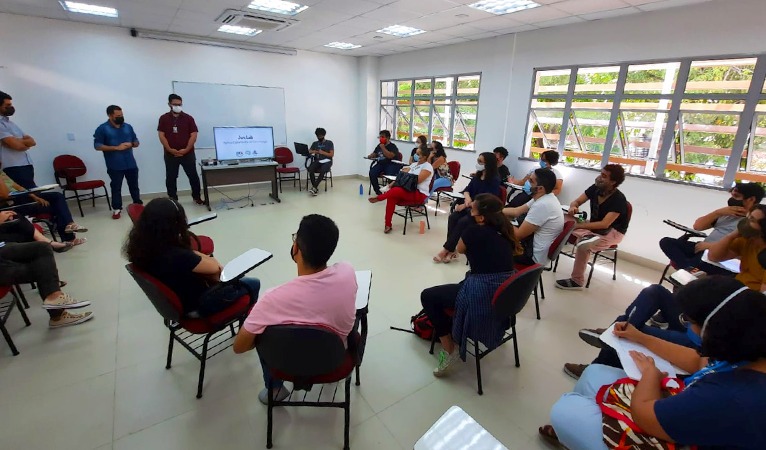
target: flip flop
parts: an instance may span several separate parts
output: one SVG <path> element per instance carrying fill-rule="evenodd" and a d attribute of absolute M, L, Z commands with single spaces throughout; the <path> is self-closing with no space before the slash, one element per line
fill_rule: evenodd
<path fill-rule="evenodd" d="M 72 223 L 65 228 L 65 233 L 87 232 L 88 230 L 89 229 L 85 227 L 75 223 Z"/>
<path fill-rule="evenodd" d="M 538 428 L 538 432 L 540 437 L 547 443 L 555 448 L 560 449 L 567 449 L 559 440 L 555 432 L 554 428 L 550 425 L 545 425 Z"/>

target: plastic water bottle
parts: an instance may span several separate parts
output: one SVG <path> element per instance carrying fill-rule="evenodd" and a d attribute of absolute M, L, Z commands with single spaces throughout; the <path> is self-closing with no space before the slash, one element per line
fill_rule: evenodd
<path fill-rule="evenodd" d="M 363 196 L 363 184 L 360 183 L 359 190 L 359 195 L 362 196 Z"/>
<path fill-rule="evenodd" d="M 419 234 L 424 234 L 425 232 L 426 226 L 426 222 L 423 220 L 421 220 L 420 223 Z"/>

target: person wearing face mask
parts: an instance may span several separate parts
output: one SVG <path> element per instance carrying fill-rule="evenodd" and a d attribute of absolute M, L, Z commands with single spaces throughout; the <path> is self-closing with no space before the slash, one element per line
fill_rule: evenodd
<path fill-rule="evenodd" d="M 380 195 L 381 192 L 378 178 L 383 174 L 390 175 L 396 175 L 402 167 L 399 164 L 392 162 L 395 158 L 401 161 L 401 154 L 396 145 L 390 141 L 391 133 L 387 130 L 381 130 L 379 134 L 379 142 L 373 150 L 373 152 L 367 156 L 367 159 L 376 160 L 371 166 L 369 172 L 370 183 L 376 195 Z"/>
<path fill-rule="evenodd" d="M 753 450 L 766 448 L 766 433 L 763 426 L 766 421 L 766 335 L 762 332 L 766 319 L 766 297 L 730 278 L 710 276 L 692 282 L 679 290 L 677 297 L 683 319 L 697 344 L 697 348 L 683 347 L 645 334 L 623 321 L 615 324 L 615 336 L 643 345 L 659 356 L 692 375 L 686 377 L 681 391 L 673 396 L 662 395 L 661 386 L 665 375 L 657 369 L 653 359 L 639 352 L 630 354 L 642 376 L 628 400 L 632 420 L 643 435 L 654 437 L 666 443 L 693 446 L 700 449 L 744 449 Z M 602 386 L 610 385 L 628 376 L 623 370 L 594 363 L 584 371 L 573 392 L 564 394 L 551 409 L 551 425 L 545 425 L 538 430 L 542 439 L 554 445 L 572 450 L 597 450 L 610 448 L 605 443 L 603 414 L 596 397 Z"/>
<path fill-rule="evenodd" d="M 423 135 L 419 135 L 416 140 L 417 145 L 411 152 L 409 163 L 411 166 L 415 162 L 417 162 L 419 157 L 418 152 L 418 148 L 424 148 L 428 147 L 427 137 Z"/>
<path fill-rule="evenodd" d="M 292 237 L 290 256 L 296 265 L 298 277 L 279 286 L 266 290 L 252 309 L 236 337 L 233 346 L 234 353 L 240 354 L 253 350 L 256 338 L 269 326 L 288 324 L 307 324 L 323 326 L 332 330 L 345 341 L 353 329 L 356 319 L 356 294 L 358 288 L 354 269 L 349 263 L 341 262 L 328 266 L 328 262 L 335 250 L 339 239 L 339 230 L 331 219 L 322 215 L 312 214 L 302 218 L 298 230 Z M 282 400 L 290 394 L 280 380 L 272 379 L 269 369 L 261 359 L 265 386 L 273 385 L 275 400 Z M 261 403 L 268 404 L 268 391 L 265 387 L 258 396 Z"/>
<path fill-rule="evenodd" d="M 530 178 L 529 192 L 531 199 L 528 203 L 517 208 L 504 208 L 503 213 L 510 217 L 517 217 L 524 216 L 524 220 L 513 230 L 524 248 L 524 254 L 517 257 L 516 262 L 525 265 L 531 265 L 537 263 L 544 265 L 548 263 L 548 250 L 553 242 L 563 230 L 565 219 L 558 199 L 552 193 L 556 180 L 555 176 L 552 171 L 544 169 L 536 169 Z"/>
<path fill-rule="evenodd" d="M 659 244 L 662 250 L 677 269 L 684 269 L 697 268 L 709 274 L 731 275 L 731 272 L 717 266 L 703 262 L 702 257 L 704 250 L 709 249 L 711 245 L 736 229 L 738 223 L 753 207 L 761 202 L 765 195 L 764 189 L 759 183 L 737 183 L 730 193 L 727 205 L 698 218 L 693 225 L 693 229 L 700 231 L 714 229 L 702 242 L 691 242 L 687 239 L 666 237 L 661 239 Z"/>
<path fill-rule="evenodd" d="M 27 190 L 36 187 L 34 180 L 34 168 L 28 150 L 36 146 L 36 141 L 30 136 L 25 134 L 10 118 L 15 112 L 11 96 L 4 92 L 0 91 L 0 161 L 6 174 Z"/>
<path fill-rule="evenodd" d="M 556 183 L 552 192 L 556 197 L 560 194 L 563 184 L 563 178 L 560 172 L 554 167 L 558 164 L 559 158 L 559 153 L 553 150 L 549 150 L 540 153 L 539 168 L 552 170 L 556 177 Z M 507 207 L 518 207 L 527 203 L 532 198 L 528 193 L 531 174 L 537 169 L 532 169 L 526 176 L 521 179 L 516 179 L 511 177 L 507 180 L 513 184 L 523 186 L 522 191 L 517 193 L 508 203 Z"/>
<path fill-rule="evenodd" d="M 312 156 L 312 161 L 307 170 L 311 181 L 312 187 L 309 189 L 310 195 L 317 196 L 319 191 L 318 187 L 332 167 L 332 160 L 334 156 L 334 145 L 332 141 L 325 139 L 326 134 L 326 130 L 320 127 L 315 130 L 316 141 L 312 143 L 309 151 Z M 319 161 L 330 159 L 326 162 Z"/>
<path fill-rule="evenodd" d="M 740 259 L 740 272 L 735 278 L 753 290 L 766 291 L 766 272 L 758 260 L 758 255 L 766 246 L 766 205 L 759 205 L 754 207 L 746 217 L 741 218 L 737 225 L 737 229 L 722 238 L 708 247 L 709 251 L 708 257 L 711 262 L 718 262 L 733 259 Z"/>
<path fill-rule="evenodd" d="M 457 258 L 455 250 L 462 233 L 468 225 L 472 224 L 473 220 L 470 214 L 473 199 L 480 194 L 487 193 L 500 197 L 500 180 L 497 170 L 497 161 L 493 153 L 485 152 L 478 155 L 475 175 L 463 191 L 464 201 L 456 205 L 448 220 L 447 237 L 440 252 L 432 260 L 437 263 L 448 263 Z"/>
<path fill-rule="evenodd" d="M 133 148 L 139 147 L 139 141 L 131 125 L 125 122 L 122 109 L 116 105 L 109 105 L 106 110 L 108 120 L 99 126 L 94 133 L 94 148 L 103 153 L 109 177 L 112 196 L 112 218 L 117 219 L 121 218 L 122 204 L 122 184 L 123 178 L 127 180 L 129 190 L 133 203 L 142 204 L 138 182 L 138 174 L 139 170 L 133 154 Z"/>
<path fill-rule="evenodd" d="M 432 185 L 430 194 L 432 194 L 436 189 L 450 187 L 454 184 L 454 179 L 447 162 L 447 156 L 445 151 L 441 142 L 437 141 L 433 141 L 428 148 L 430 151 L 428 161 L 434 169 L 434 180 Z"/>
<path fill-rule="evenodd" d="M 574 266 L 570 278 L 556 281 L 555 286 L 560 289 L 571 290 L 581 290 L 585 283 L 585 272 L 591 253 L 607 249 L 613 245 L 619 244 L 623 239 L 629 224 L 627 199 L 618 188 L 626 178 L 623 167 L 618 164 L 607 164 L 596 179 L 594 184 L 570 204 L 568 214 L 571 216 L 579 212 L 579 207 L 586 202 L 590 202 L 590 222 L 578 222 L 572 234 L 578 241 L 576 245 Z"/>
<path fill-rule="evenodd" d="M 190 115 L 183 111 L 183 98 L 175 94 L 170 94 L 168 98 L 168 104 L 170 111 L 160 116 L 157 129 L 159 140 L 164 150 L 164 159 L 166 170 L 166 186 L 168 197 L 177 200 L 177 182 L 179 167 L 182 167 L 189 180 L 193 200 L 200 206 L 204 203 L 201 197 L 200 182 L 196 167 L 196 159 L 194 147 L 198 134 L 198 129 L 194 118 Z"/>

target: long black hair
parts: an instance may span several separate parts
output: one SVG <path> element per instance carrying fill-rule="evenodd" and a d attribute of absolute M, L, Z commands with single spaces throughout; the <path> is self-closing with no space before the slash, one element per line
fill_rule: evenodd
<path fill-rule="evenodd" d="M 485 180 L 490 180 L 494 178 L 499 178 L 499 175 L 496 157 L 493 152 L 484 152 L 479 155 L 483 157 L 485 162 L 484 165 L 484 170 L 476 173 L 476 176 L 484 179 Z"/>
<path fill-rule="evenodd" d="M 476 196 L 474 200 L 479 214 L 485 218 L 485 225 L 494 229 L 512 244 L 514 248 L 514 255 L 519 255 L 523 253 L 523 249 L 515 235 L 513 226 L 508 219 L 502 212 L 504 205 L 502 201 L 495 195 L 487 193 L 483 193 Z"/>
<path fill-rule="evenodd" d="M 176 247 L 190 249 L 190 234 L 186 214 L 181 204 L 169 198 L 158 198 L 149 202 L 134 225 L 123 247 L 123 253 L 130 262 L 144 268 L 151 264 L 157 257 L 171 248 Z"/>

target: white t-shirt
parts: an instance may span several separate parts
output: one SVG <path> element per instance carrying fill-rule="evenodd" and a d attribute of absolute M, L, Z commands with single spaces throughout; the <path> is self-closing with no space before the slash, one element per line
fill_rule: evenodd
<path fill-rule="evenodd" d="M 533 237 L 533 259 L 542 266 L 548 262 L 548 252 L 551 245 L 558 235 L 562 232 L 564 225 L 564 215 L 559 201 L 554 194 L 549 193 L 536 200 L 530 200 L 527 204 L 529 210 L 524 221 L 539 227 Z"/>
<path fill-rule="evenodd" d="M 414 175 L 418 175 L 424 170 L 430 172 L 430 175 L 422 182 L 418 183 L 417 187 L 418 191 L 422 193 L 427 196 L 430 194 L 430 185 L 434 170 L 431 164 L 427 162 L 417 162 L 409 166 L 409 173 Z"/>
<path fill-rule="evenodd" d="M 552 167 L 548 170 L 550 170 L 555 174 L 556 178 L 556 180 L 563 180 L 563 178 L 561 174 L 555 167 Z M 527 176 L 531 176 L 534 172 L 534 171 L 538 169 L 538 167 L 536 167 L 528 172 Z"/>

